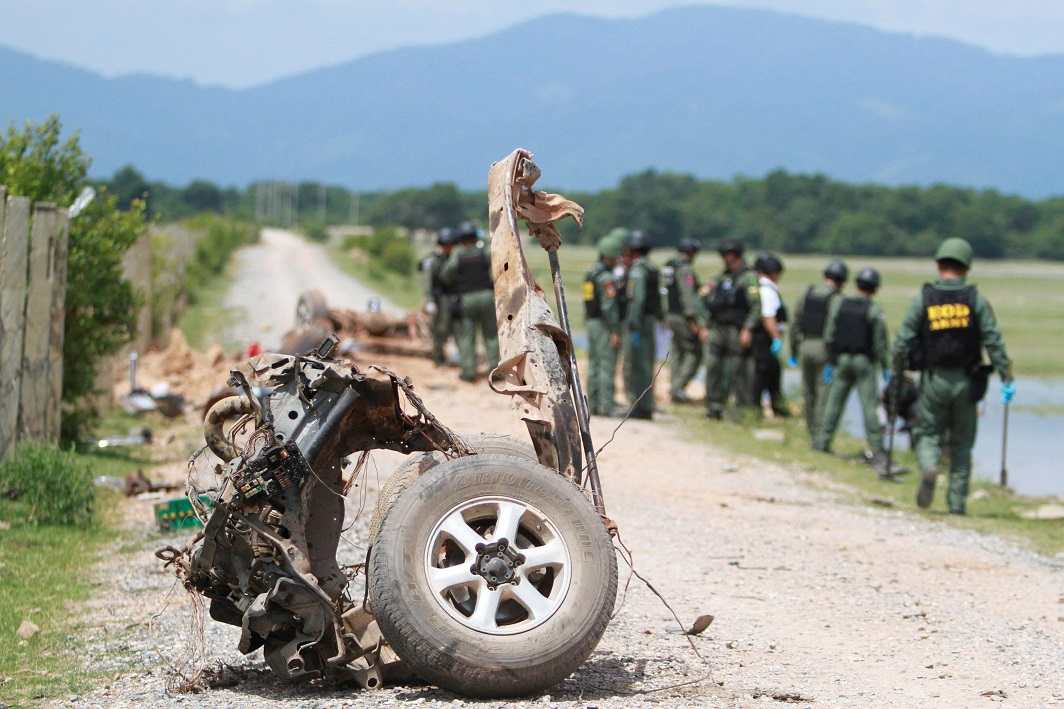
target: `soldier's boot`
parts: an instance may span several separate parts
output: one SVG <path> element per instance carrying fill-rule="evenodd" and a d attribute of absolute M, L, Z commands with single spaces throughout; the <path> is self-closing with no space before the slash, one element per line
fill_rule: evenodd
<path fill-rule="evenodd" d="M 671 400 L 673 403 L 682 404 L 690 403 L 691 399 L 687 396 L 685 392 L 681 390 L 682 391 L 674 391 L 671 395 Z"/>
<path fill-rule="evenodd" d="M 907 473 L 909 469 L 899 466 L 892 466 L 888 474 L 888 461 L 886 453 L 882 451 L 877 451 L 867 458 L 867 462 L 877 474 L 881 480 L 890 481 L 896 481 L 898 477 Z"/>
<path fill-rule="evenodd" d="M 929 473 L 924 473 L 917 494 L 916 501 L 918 506 L 923 509 L 929 508 L 932 503 L 934 495 L 935 485 L 937 475 L 933 472 Z"/>
<path fill-rule="evenodd" d="M 713 420 L 723 420 L 723 413 L 724 415 L 723 407 L 718 404 L 711 404 L 707 407 L 706 416 L 707 418 Z"/>

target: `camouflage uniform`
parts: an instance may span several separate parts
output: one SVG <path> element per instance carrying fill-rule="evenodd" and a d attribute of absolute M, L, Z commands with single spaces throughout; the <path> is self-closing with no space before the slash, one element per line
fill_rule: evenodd
<path fill-rule="evenodd" d="M 441 279 L 455 294 L 451 316 L 456 320 L 456 340 L 460 356 L 461 378 L 466 381 L 474 381 L 476 374 L 476 332 L 481 332 L 489 370 L 498 365 L 499 351 L 490 255 L 485 247 L 468 243 L 459 246 L 454 250 L 442 268 Z"/>
<path fill-rule="evenodd" d="M 823 383 L 822 371 L 827 361 L 827 352 L 824 340 L 824 334 L 831 305 L 839 294 L 839 289 L 824 284 L 809 287 L 796 303 L 794 325 L 790 332 L 791 357 L 799 363 L 801 374 L 804 412 L 810 440 L 815 436 L 823 417 L 823 411 L 826 404 L 826 387 Z"/>
<path fill-rule="evenodd" d="M 741 330 L 746 329 L 752 332 L 761 320 L 758 276 L 743 263 L 736 272 L 724 271 L 716 280 L 711 291 L 702 298 L 709 331 L 706 352 L 707 369 L 706 376 L 706 395 L 707 415 L 719 418 L 733 392 L 738 406 L 752 406 L 752 363 L 749 347 L 743 347 L 740 341 Z"/>
<path fill-rule="evenodd" d="M 917 503 L 924 508 L 931 504 L 943 446 L 948 444 L 950 465 L 947 501 L 950 513 L 965 514 L 971 472 L 971 452 L 977 432 L 977 404 L 985 392 L 990 369 L 982 365 L 982 350 L 986 350 L 993 370 L 997 371 L 1003 382 L 1003 395 L 1007 402 L 1013 393 L 1011 363 L 991 306 L 973 285 L 969 285 L 964 277 L 937 280 L 925 286 L 911 304 L 897 336 L 895 352 L 900 361 L 907 361 L 910 369 L 922 369 L 915 429 L 917 458 L 923 477 Z M 940 248 L 935 260 L 957 261 L 967 269 L 971 262 L 971 247 L 961 239 L 948 239 Z"/>
<path fill-rule="evenodd" d="M 624 332 L 624 356 L 625 384 L 629 400 L 634 406 L 631 415 L 635 418 L 652 418 L 654 406 L 654 392 L 650 391 L 643 395 L 652 382 L 656 353 L 655 330 L 661 315 L 659 270 L 643 255 L 636 259 L 628 270 L 626 291 L 627 309 Z"/>
<path fill-rule="evenodd" d="M 618 282 L 612 268 L 604 262 L 604 258 L 615 259 L 619 256 L 621 245 L 618 239 L 603 238 L 599 243 L 600 258 L 585 275 L 582 287 L 588 340 L 588 380 L 587 395 L 590 412 L 594 415 L 610 416 L 614 414 L 615 378 L 621 335 L 622 295 L 618 290 Z"/>
<path fill-rule="evenodd" d="M 670 395 L 674 402 L 686 401 L 685 389 L 697 373 L 702 361 L 702 345 L 698 333 L 698 318 L 699 310 L 698 293 L 700 284 L 691 259 L 682 255 L 667 262 L 662 274 L 666 293 L 667 313 L 666 322 L 672 334 L 672 341 L 670 357 Z"/>

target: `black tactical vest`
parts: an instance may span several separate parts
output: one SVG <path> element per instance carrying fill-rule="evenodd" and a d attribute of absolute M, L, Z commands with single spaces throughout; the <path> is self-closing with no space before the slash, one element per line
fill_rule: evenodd
<path fill-rule="evenodd" d="M 628 309 L 627 283 L 628 275 L 628 271 L 622 268 L 622 275 L 618 277 L 615 274 L 615 285 L 617 293 L 617 302 L 619 317 L 623 320 L 627 317 Z"/>
<path fill-rule="evenodd" d="M 837 317 L 832 349 L 835 354 L 861 354 L 872 357 L 874 348 L 874 335 L 873 326 L 869 319 L 868 315 L 871 303 L 867 298 L 846 297 L 841 300 Z"/>
<path fill-rule="evenodd" d="M 804 338 L 819 339 L 823 337 L 830 301 L 834 294 L 820 295 L 816 294 L 814 286 L 809 286 L 804 301 L 801 321 L 797 324 Z"/>
<path fill-rule="evenodd" d="M 662 319 L 662 307 L 660 289 L 660 274 L 658 269 L 652 267 L 648 264 L 645 264 L 646 274 L 646 290 L 644 306 L 644 315 L 654 317 L 658 319 Z"/>
<path fill-rule="evenodd" d="M 493 289 L 490 260 L 485 250 L 480 248 L 467 250 L 458 257 L 457 279 L 455 291 L 460 294 Z"/>
<path fill-rule="evenodd" d="M 960 289 L 944 289 L 926 283 L 923 288 L 923 309 L 920 336 L 925 368 L 961 368 L 968 369 L 981 362 L 981 337 L 975 315 L 977 292 L 975 286 L 966 286 Z"/>
<path fill-rule="evenodd" d="M 602 318 L 602 303 L 601 299 L 602 295 L 596 284 L 597 277 L 605 270 L 605 266 L 601 262 L 597 262 L 585 275 L 582 285 L 582 293 L 584 305 L 585 320 Z"/>
<path fill-rule="evenodd" d="M 679 258 L 668 261 L 662 273 L 666 300 L 666 306 L 668 314 L 681 315 L 685 312 L 682 300 L 679 279 L 679 271 L 688 264 Z M 695 276 L 694 288 L 696 292 L 699 288 L 697 276 Z"/>
<path fill-rule="evenodd" d="M 714 323 L 724 325 L 741 326 L 745 320 L 749 307 L 749 302 L 746 289 L 738 285 L 739 281 L 749 270 L 745 268 L 734 274 L 728 273 L 718 280 L 711 292 L 706 298 L 706 306 Z"/>

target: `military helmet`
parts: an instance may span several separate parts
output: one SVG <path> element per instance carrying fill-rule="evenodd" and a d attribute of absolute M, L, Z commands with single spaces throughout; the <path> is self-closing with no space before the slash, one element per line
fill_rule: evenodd
<path fill-rule="evenodd" d="M 457 227 L 455 235 L 456 241 L 460 241 L 478 238 L 479 234 L 477 226 L 472 221 L 464 221 Z"/>
<path fill-rule="evenodd" d="M 823 272 L 824 277 L 844 284 L 847 281 L 849 274 L 848 268 L 844 261 L 837 259 L 828 263 Z"/>
<path fill-rule="evenodd" d="M 437 232 L 437 245 L 444 246 L 453 244 L 453 230 L 448 227 L 444 227 Z"/>
<path fill-rule="evenodd" d="M 685 238 L 680 241 L 677 247 L 677 251 L 684 253 L 696 253 L 700 251 L 702 247 L 701 243 L 695 239 Z"/>
<path fill-rule="evenodd" d="M 769 275 L 781 273 L 784 269 L 782 262 L 778 257 L 768 252 L 762 252 L 757 257 L 754 264 L 755 271 Z"/>
<path fill-rule="evenodd" d="M 733 239 L 725 239 L 718 243 L 717 249 L 719 254 L 723 256 L 727 253 L 734 253 L 741 257 L 744 252 L 744 246 L 741 240 Z"/>
<path fill-rule="evenodd" d="M 856 283 L 859 289 L 870 291 L 876 291 L 880 287 L 881 279 L 879 272 L 875 269 L 870 267 L 865 267 L 857 274 Z"/>
<path fill-rule="evenodd" d="M 643 230 L 634 230 L 629 233 L 625 242 L 625 248 L 633 250 L 646 252 L 652 248 L 649 236 Z"/>
<path fill-rule="evenodd" d="M 597 244 L 597 249 L 600 256 L 604 258 L 616 258 L 620 257 L 622 250 L 622 240 L 615 237 L 611 234 L 600 239 Z"/>
<path fill-rule="evenodd" d="M 956 237 L 945 239 L 939 247 L 935 255 L 935 261 L 950 260 L 955 261 L 963 265 L 966 269 L 971 267 L 973 256 L 973 250 L 970 244 L 966 240 Z"/>

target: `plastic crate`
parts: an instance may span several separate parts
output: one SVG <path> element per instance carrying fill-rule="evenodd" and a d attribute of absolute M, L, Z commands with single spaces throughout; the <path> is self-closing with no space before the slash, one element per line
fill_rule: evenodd
<path fill-rule="evenodd" d="M 202 527 L 202 524 L 194 512 L 191 504 L 187 497 L 182 497 L 158 503 L 154 504 L 154 515 L 160 531 L 165 532 L 188 528 Z M 213 508 L 213 502 L 207 495 L 201 495 L 199 499 L 207 508 Z"/>

